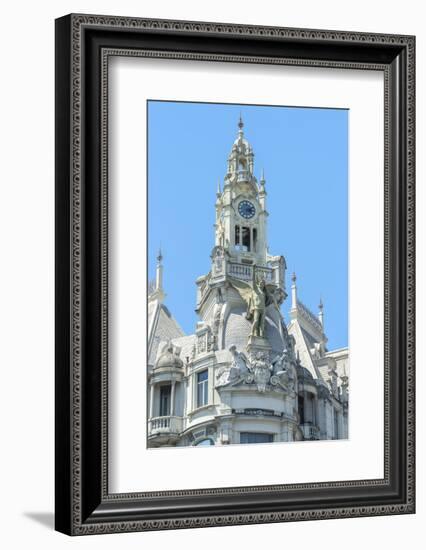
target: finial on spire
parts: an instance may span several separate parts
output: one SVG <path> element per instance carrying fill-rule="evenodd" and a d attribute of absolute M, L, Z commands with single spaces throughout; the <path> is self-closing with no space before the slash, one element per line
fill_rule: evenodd
<path fill-rule="evenodd" d="M 292 277 L 292 282 L 295 283 L 296 281 L 296 274 L 297 273 L 293 272 Z"/>
<path fill-rule="evenodd" d="M 162 263 L 163 257 L 162 252 L 160 247 L 158 251 L 157 258 L 156 274 L 155 285 L 155 292 L 154 294 L 157 300 L 163 301 L 165 296 L 163 289 L 163 267 Z"/>
<path fill-rule="evenodd" d="M 244 126 L 244 124 L 242 118 L 241 111 L 240 114 L 239 119 L 238 126 L 240 130 L 241 132 Z"/>
<path fill-rule="evenodd" d="M 221 194 L 221 192 L 220 179 L 218 179 L 217 191 L 216 195 L 217 193 L 217 197 L 219 197 Z"/>
<path fill-rule="evenodd" d="M 265 180 L 264 169 L 262 168 L 260 180 L 259 185 L 259 189 L 261 193 L 261 194 L 265 195 L 266 194 L 265 185 Z"/>

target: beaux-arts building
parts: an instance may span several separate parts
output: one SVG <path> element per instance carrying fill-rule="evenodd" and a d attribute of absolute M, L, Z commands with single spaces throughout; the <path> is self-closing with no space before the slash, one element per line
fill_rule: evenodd
<path fill-rule="evenodd" d="M 348 437 L 348 386 L 349 360 L 347 348 L 329 351 L 326 345 L 323 306 L 320 302 L 318 317 L 297 298 L 296 275 L 292 275 L 290 321 L 286 323 L 281 312 L 281 306 L 287 297 L 285 284 L 286 264 L 284 257 L 269 255 L 267 243 L 267 196 L 264 176 L 258 182 L 254 174 L 254 153 L 243 132 L 243 123 L 240 118 L 238 135 L 231 149 L 223 189 L 218 188 L 216 203 L 215 243 L 211 253 L 211 271 L 197 279 L 196 311 L 199 317 L 194 334 L 185 335 L 164 303 L 162 255 L 158 254 L 156 279 L 149 284 L 148 307 L 148 443 L 149 447 L 279 442 L 328 439 L 343 439 Z"/>

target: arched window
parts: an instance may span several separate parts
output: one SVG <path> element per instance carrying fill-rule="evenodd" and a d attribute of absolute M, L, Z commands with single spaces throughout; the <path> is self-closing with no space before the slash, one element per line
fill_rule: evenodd
<path fill-rule="evenodd" d="M 242 227 L 242 245 L 244 246 L 246 251 L 250 251 L 250 228 L 248 227 Z"/>
<path fill-rule="evenodd" d="M 198 441 L 193 445 L 196 446 L 213 446 L 214 444 L 213 440 L 209 438 L 205 438 Z"/>

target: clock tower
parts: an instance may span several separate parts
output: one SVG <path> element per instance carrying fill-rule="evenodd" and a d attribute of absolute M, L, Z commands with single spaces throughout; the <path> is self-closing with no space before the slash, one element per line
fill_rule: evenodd
<path fill-rule="evenodd" d="M 277 351 L 281 351 L 285 345 L 283 338 L 286 331 L 279 309 L 287 295 L 285 289 L 285 274 L 286 264 L 283 256 L 269 255 L 267 241 L 267 219 L 265 179 L 263 173 L 259 182 L 254 173 L 254 151 L 244 134 L 244 125 L 241 115 L 238 124 L 238 133 L 227 160 L 227 169 L 222 186 L 218 184 L 215 206 L 215 241 L 211 256 L 212 263 L 210 273 L 197 278 L 197 303 L 196 312 L 200 315 L 201 323 L 211 325 L 211 317 L 213 310 L 217 321 L 212 324 L 216 332 L 214 340 L 219 349 L 228 346 L 228 337 L 231 331 L 229 321 L 236 318 L 242 326 L 238 329 L 242 339 L 240 345 L 246 347 L 249 332 L 262 334 L 265 346 L 269 346 L 267 334 L 274 330 L 279 332 L 279 337 L 272 339 L 276 342 Z M 259 314 L 253 310 L 253 318 L 247 306 L 249 289 L 256 293 L 263 305 L 258 328 L 253 319 Z M 268 305 L 272 300 L 276 307 L 268 307 Z"/>
<path fill-rule="evenodd" d="M 267 262 L 267 220 L 265 180 L 262 174 L 259 184 L 254 174 L 254 154 L 251 146 L 245 137 L 243 130 L 244 125 L 241 116 L 238 125 L 238 135 L 233 145 L 227 161 L 227 172 L 224 179 L 223 192 L 218 185 L 216 205 L 215 244 L 225 249 L 230 258 L 239 263 L 266 266 Z"/>

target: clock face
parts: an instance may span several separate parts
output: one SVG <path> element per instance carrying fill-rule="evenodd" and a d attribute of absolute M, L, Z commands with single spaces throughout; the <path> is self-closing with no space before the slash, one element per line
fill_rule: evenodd
<path fill-rule="evenodd" d="M 246 200 L 242 200 L 239 204 L 238 207 L 238 211 L 241 216 L 246 219 L 250 219 L 251 218 L 255 215 L 256 211 L 255 207 L 250 201 Z"/>

